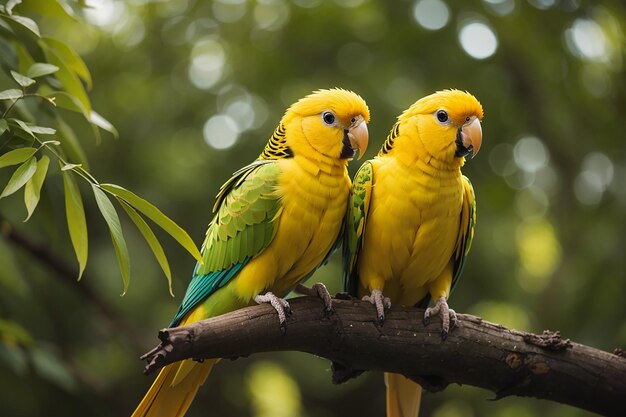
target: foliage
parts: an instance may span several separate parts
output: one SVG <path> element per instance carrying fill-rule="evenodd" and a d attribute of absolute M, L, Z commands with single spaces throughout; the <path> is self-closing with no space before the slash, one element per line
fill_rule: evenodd
<path fill-rule="evenodd" d="M 256 158 L 287 105 L 313 89 L 336 86 L 353 89 L 366 99 L 372 112 L 370 158 L 383 142 L 397 115 L 419 97 L 441 88 L 456 87 L 473 92 L 486 108 L 482 152 L 463 168 L 477 191 L 477 230 L 466 268 L 451 301 L 452 308 L 524 330 L 558 329 L 568 338 L 607 350 L 626 344 L 625 266 L 626 161 L 619 117 L 626 105 L 624 68 L 626 11 L 621 3 L 560 0 L 484 0 L 476 3 L 435 0 L 260 0 L 93 1 L 94 8 L 70 12 L 65 1 L 6 1 L 0 31 L 2 113 L 13 107 L 0 122 L 0 167 L 0 184 L 25 185 L 0 202 L 0 212 L 13 225 L 67 261 L 75 251 L 67 238 L 63 188 L 78 186 L 89 231 L 89 279 L 68 284 L 4 238 L 0 240 L 0 331 L 2 338 L 0 383 L 14 388 L 0 397 L 8 415 L 36 415 L 46 413 L 69 415 L 91 409 L 95 415 L 128 414 L 150 384 L 135 358 L 156 343 L 155 331 L 169 322 L 178 305 L 156 281 L 164 256 L 150 253 L 177 253 L 175 240 L 159 238 L 161 230 L 146 228 L 153 211 L 132 196 L 143 195 L 177 220 L 196 242 L 203 240 L 213 196 L 232 172 Z M 279 415 L 283 397 L 293 416 L 378 415 L 384 407 L 382 375 L 364 375 L 344 386 L 332 387 L 325 362 L 302 354 L 290 353 L 247 359 L 218 365 L 193 404 L 190 416 L 213 410 L 220 415 Z M 452 386 L 444 392 L 424 397 L 424 415 L 580 416 L 585 414 L 567 407 L 514 398 L 491 402 L 482 390 Z M 116 232 L 124 226 L 126 246 L 133 256 L 133 287 L 122 300 L 110 275 L 118 275 L 109 226 Z M 195 263 L 185 256 L 169 256 L 173 293 L 181 296 Z M 333 290 L 339 290 L 340 262 L 336 257 L 314 277 Z M 98 190 L 129 214 L 118 219 L 102 199 L 86 198 Z M 117 127 L 121 140 L 98 140 L 103 127 Z M 26 346 L 41 353 L 36 361 L 7 346 Z M 62 41 L 84 65 L 75 64 L 51 38 Z M 133 190 L 134 194 L 94 181 L 95 175 Z M 42 365 L 57 357 L 57 367 Z M 265 388 L 277 380 L 274 391 Z"/>

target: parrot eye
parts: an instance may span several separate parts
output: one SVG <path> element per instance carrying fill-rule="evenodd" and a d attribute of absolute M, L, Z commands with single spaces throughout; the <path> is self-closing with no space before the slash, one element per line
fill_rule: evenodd
<path fill-rule="evenodd" d="M 326 111 L 322 113 L 322 120 L 323 120 L 325 124 L 330 126 L 334 124 L 336 119 L 335 120 L 335 116 L 332 112 L 328 111 Z"/>
<path fill-rule="evenodd" d="M 439 110 L 436 112 L 436 116 L 437 120 L 441 123 L 444 123 L 448 121 L 449 119 L 449 117 L 446 111 L 444 110 Z"/>

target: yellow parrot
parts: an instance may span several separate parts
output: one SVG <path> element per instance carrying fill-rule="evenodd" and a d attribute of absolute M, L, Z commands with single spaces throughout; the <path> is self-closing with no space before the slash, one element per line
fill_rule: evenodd
<path fill-rule="evenodd" d="M 445 341 L 452 323 L 456 322 L 455 312 L 448 307 L 447 300 L 460 275 L 473 237 L 476 213 L 474 193 L 470 181 L 460 173 L 467 157 L 473 157 L 479 150 L 482 140 L 481 122 L 484 111 L 477 99 L 469 93 L 457 90 L 443 90 L 420 99 L 400 115 L 377 156 L 363 164 L 356 174 L 349 201 L 344 239 L 344 285 L 351 295 L 362 297 L 376 306 L 378 320 L 383 324 L 385 311 L 391 307 L 391 303 L 426 308 L 432 297 L 436 306 L 426 309 L 424 317 L 425 326 L 432 315 L 441 315 L 443 321 L 441 335 Z M 418 414 L 422 387 L 401 375 L 385 374 L 387 389 L 387 417 L 414 417 Z"/>
<path fill-rule="evenodd" d="M 181 326 L 260 302 L 269 302 L 278 311 L 281 327 L 285 326 L 285 311 L 289 314 L 289 305 L 283 298 L 325 262 L 341 241 L 341 233 L 351 182 L 347 172 L 347 164 L 357 150 L 362 155 L 368 143 L 367 123 L 370 117 L 366 102 L 355 93 L 341 89 L 317 90 L 288 108 L 258 159 L 236 172 L 220 189 L 202 249 L 203 263 L 197 265 L 183 301 L 170 326 Z M 171 417 L 184 415 L 201 385 L 218 359 L 201 362 L 186 360 L 164 367 L 132 416 Z M 314 292 L 322 293 L 326 289 L 316 283 Z M 326 309 L 330 308 L 330 298 L 325 291 Z"/>

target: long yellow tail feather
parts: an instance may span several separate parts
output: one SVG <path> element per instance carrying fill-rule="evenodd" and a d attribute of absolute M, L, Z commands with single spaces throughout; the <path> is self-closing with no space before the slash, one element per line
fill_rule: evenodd
<path fill-rule="evenodd" d="M 163 368 L 146 394 L 131 417 L 182 417 L 186 412 L 197 392 L 199 387 L 203 384 L 210 372 L 213 366 L 218 360 L 207 360 L 201 363 L 187 360 L 169 365 Z M 184 378 L 177 378 L 180 369 L 183 369 Z"/>
<path fill-rule="evenodd" d="M 417 417 L 419 412 L 422 390 L 421 386 L 414 382 L 399 374 L 385 373 L 385 381 L 387 388 L 386 393 L 387 417 Z"/>

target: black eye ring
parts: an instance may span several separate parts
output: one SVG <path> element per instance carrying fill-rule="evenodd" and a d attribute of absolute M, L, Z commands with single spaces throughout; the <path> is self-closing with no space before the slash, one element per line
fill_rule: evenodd
<path fill-rule="evenodd" d="M 322 114 L 322 119 L 326 125 L 333 125 L 336 119 L 335 120 L 335 115 L 331 112 L 329 111 L 327 111 Z"/>
<path fill-rule="evenodd" d="M 436 116 L 437 120 L 441 123 L 444 123 L 448 121 L 449 118 L 447 112 L 444 110 L 439 110 L 436 112 Z"/>
<path fill-rule="evenodd" d="M 470 116 L 466 116 L 465 120 L 466 122 L 470 122 L 471 119 Z"/>

